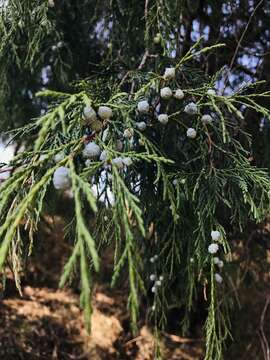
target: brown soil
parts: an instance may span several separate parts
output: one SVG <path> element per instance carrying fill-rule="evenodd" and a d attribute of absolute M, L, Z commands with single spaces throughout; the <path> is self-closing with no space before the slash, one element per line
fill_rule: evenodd
<path fill-rule="evenodd" d="M 128 319 L 125 309 L 125 303 L 124 294 L 118 293 L 108 293 L 107 289 L 97 288 L 93 301 L 92 328 L 90 337 L 85 331 L 82 312 L 78 306 L 79 301 L 78 296 L 71 292 L 46 288 L 41 288 L 26 286 L 23 290 L 23 298 L 8 297 L 2 301 L 0 308 L 1 325 L 0 330 L 0 360 L 33 360 L 38 359 L 43 360 L 67 360 L 71 359 L 94 360 L 120 359 L 149 360 L 154 359 L 154 338 L 149 328 L 143 325 L 136 338 L 131 338 L 130 332 L 125 330 Z M 200 343 L 174 335 L 165 334 L 164 338 L 166 359 L 200 359 L 202 354 Z"/>
<path fill-rule="evenodd" d="M 59 223 L 53 231 L 46 227 L 39 236 L 39 241 L 36 245 L 36 252 L 31 258 L 27 273 L 24 272 L 22 280 L 22 297 L 18 294 L 11 271 L 9 272 L 0 304 L 0 360 L 7 360 L 107 360 L 124 359 L 139 360 L 154 360 L 154 337 L 150 329 L 141 318 L 138 335 L 134 338 L 131 333 L 129 318 L 127 311 L 127 292 L 125 288 L 120 290 L 112 290 L 109 286 L 107 281 L 111 254 L 104 254 L 104 271 L 93 291 L 92 331 L 90 337 L 85 331 L 82 312 L 79 306 L 79 291 L 75 285 L 71 290 L 61 290 L 57 288 L 60 270 L 68 257 L 71 247 L 63 241 L 62 228 Z M 270 340 L 270 309 L 265 309 L 269 296 L 269 270 L 259 269 L 250 263 L 249 267 L 257 277 L 256 281 L 260 286 L 254 286 L 252 281 L 240 291 L 236 290 L 236 296 L 240 298 L 242 306 L 236 313 L 237 317 L 233 325 L 239 328 L 235 333 L 236 341 L 230 345 L 225 359 L 250 360 L 263 360 L 263 342 Z M 176 334 L 162 333 L 161 346 L 165 360 L 198 360 L 203 358 L 203 344 L 198 335 L 194 339 L 184 338 Z M 266 312 L 262 320 L 264 308 Z"/>
<path fill-rule="evenodd" d="M 131 334 L 129 315 L 127 311 L 127 288 L 125 287 L 120 290 L 112 290 L 109 285 L 109 274 L 112 261 L 112 254 L 108 250 L 103 256 L 103 270 L 93 291 L 93 310 L 90 337 L 85 331 L 82 311 L 79 306 L 79 291 L 76 279 L 71 289 L 58 290 L 58 286 L 60 273 L 71 251 L 72 246 L 63 238 L 63 225 L 59 218 L 46 218 L 42 228 L 34 244 L 34 251 L 25 271 L 21 271 L 22 285 L 22 297 L 16 288 L 12 272 L 7 269 L 7 278 L 4 289 L 0 287 L 0 322 L 0 360 L 7 360 L 91 360 L 112 360 L 117 359 L 150 360 L 154 359 L 154 353 L 155 341 L 150 329 L 145 325 L 143 319 L 136 338 Z M 202 354 L 201 343 L 200 341 L 186 339 L 176 335 L 164 334 L 162 341 L 165 359 L 200 359 Z"/>

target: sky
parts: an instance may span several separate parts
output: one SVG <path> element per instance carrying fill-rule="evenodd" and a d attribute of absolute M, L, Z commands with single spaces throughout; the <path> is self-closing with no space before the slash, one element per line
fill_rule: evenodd
<path fill-rule="evenodd" d="M 7 146 L 3 143 L 0 140 L 0 164 L 3 163 L 7 163 L 12 159 L 14 151 L 14 147 L 10 145 L 8 146 Z M 1 184 L 1 180 L 5 180 L 9 175 L 9 172 L 3 172 L 3 167 L 0 172 L 0 182 Z"/>
<path fill-rule="evenodd" d="M 4 146 L 6 145 L 1 142 L 0 143 L 0 163 L 5 163 L 9 162 L 13 155 L 14 150 L 13 146 L 9 145 L 10 146 Z"/>

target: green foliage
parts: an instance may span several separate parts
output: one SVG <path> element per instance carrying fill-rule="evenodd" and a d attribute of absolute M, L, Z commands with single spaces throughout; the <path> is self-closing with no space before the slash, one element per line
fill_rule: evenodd
<path fill-rule="evenodd" d="M 105 246 L 114 248 L 114 266 L 111 285 L 116 286 L 126 277 L 129 283 L 129 304 L 132 326 L 135 333 L 142 300 L 147 299 L 149 316 L 154 324 L 157 341 L 159 337 L 159 330 L 167 326 L 167 315 L 171 308 L 182 308 L 184 315 L 181 320 L 183 332 L 189 330 L 191 316 L 202 296 L 207 314 L 205 325 L 206 345 L 206 359 L 221 359 L 226 339 L 230 334 L 229 312 L 233 300 L 225 293 L 230 284 L 231 243 L 230 238 L 235 231 L 243 230 L 248 220 L 261 221 L 269 210 L 270 183 L 267 171 L 252 165 L 252 136 L 244 131 L 243 123 L 247 112 L 255 112 L 259 118 L 269 119 L 270 112 L 260 101 L 270 98 L 270 92 L 257 90 L 263 82 L 244 86 L 228 96 L 210 91 L 224 75 L 224 68 L 210 77 L 198 66 L 206 57 L 224 50 L 224 43 L 203 47 L 203 37 L 185 51 L 179 48 L 179 32 L 175 33 L 174 29 L 178 22 L 177 13 L 185 14 L 191 5 L 182 1 L 131 2 L 117 1 L 97 2 L 91 25 L 103 14 L 110 8 L 112 12 L 100 25 L 104 31 L 111 28 L 109 39 L 105 38 L 101 45 L 102 62 L 96 73 L 84 63 L 80 72 L 77 52 L 65 44 L 67 53 L 56 52 L 54 60 L 60 67 L 54 68 L 59 77 L 52 90 L 43 89 L 40 84 L 30 89 L 40 90 L 31 101 L 39 109 L 28 124 L 12 129 L 7 135 L 19 143 L 26 142 L 25 150 L 17 154 L 9 164 L 13 169 L 11 175 L 0 187 L 0 266 L 1 270 L 10 256 L 14 269 L 18 268 L 22 243 L 20 233 L 22 226 L 28 231 L 31 242 L 28 250 L 30 254 L 33 244 L 33 232 L 37 229 L 45 202 L 56 192 L 51 183 L 57 169 L 64 166 L 68 172 L 69 188 L 74 204 L 73 220 L 67 230 L 74 241 L 73 251 L 64 268 L 59 286 L 65 286 L 78 272 L 81 283 L 81 303 L 84 309 L 86 326 L 90 331 L 92 277 L 100 268 L 100 258 Z M 0 108 L 4 109 L 11 66 L 21 74 L 21 70 L 37 74 L 49 61 L 43 48 L 49 39 L 63 40 L 56 24 L 60 8 L 49 9 L 47 2 L 20 2 L 13 0 L 7 7 L 1 20 L 0 33 L 6 34 L 0 48 L 0 66 L 2 81 L 0 91 Z M 208 250 L 213 229 L 221 233 L 216 242 L 219 246 L 218 255 L 226 265 L 222 271 L 223 284 L 218 283 L 216 276 L 221 270 Z M 82 116 L 84 109 L 90 106 L 96 111 L 104 105 L 112 109 L 113 117 L 104 119 L 99 114 L 93 122 Z M 86 159 L 84 150 L 92 140 L 106 153 L 106 159 Z M 161 98 L 160 89 L 166 86 L 183 90 L 185 99 Z M 175 68 L 176 76 L 169 80 L 163 77 L 164 68 L 169 65 Z M 145 113 L 137 111 L 137 105 L 140 100 L 148 100 L 151 109 Z M 184 106 L 195 101 L 197 108 L 196 114 L 187 114 Z M 144 23 L 144 37 L 135 35 L 130 30 Z M 27 45 L 21 58 L 15 44 L 23 39 Z M 169 122 L 165 125 L 157 121 L 158 114 L 168 114 Z M 73 87 L 67 82 L 72 76 L 69 67 L 74 71 L 73 80 L 80 75 L 86 78 L 74 82 Z M 188 128 L 196 129 L 195 139 L 188 138 L 186 134 Z M 91 2 L 84 1 L 79 13 L 89 9 Z M 206 114 L 211 115 L 212 122 L 204 123 L 201 117 Z M 21 16 L 23 23 L 20 30 L 14 24 Z M 151 39 L 158 31 L 161 38 L 153 44 Z M 21 289 L 19 275 L 15 270 L 17 287 Z M 145 122 L 145 132 L 138 126 L 138 122 Z M 131 138 L 124 136 L 125 130 L 131 131 Z M 27 89 L 28 85 L 23 82 L 19 88 Z M 105 53 L 108 40 L 113 43 Z M 178 55 L 182 53 L 181 57 L 171 57 L 173 51 Z M 156 348 L 156 357 L 160 357 L 160 349 Z M 77 10 L 78 2 L 70 6 Z M 68 54 L 66 63 L 61 57 Z M 85 35 L 85 27 L 78 32 Z M 124 57 L 120 48 L 127 52 Z M 30 31 L 32 25 L 37 31 Z M 149 278 L 155 276 L 155 283 Z"/>

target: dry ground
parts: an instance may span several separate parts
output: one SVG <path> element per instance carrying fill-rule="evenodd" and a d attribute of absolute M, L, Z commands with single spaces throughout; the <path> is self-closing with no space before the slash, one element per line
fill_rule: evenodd
<path fill-rule="evenodd" d="M 150 360 L 154 359 L 154 339 L 150 329 L 141 318 L 138 336 L 134 338 L 131 333 L 126 305 L 127 292 L 125 288 L 118 290 L 112 290 L 109 286 L 107 281 L 109 268 L 105 268 L 110 262 L 108 257 L 104 259 L 105 270 L 94 290 L 93 301 L 92 332 L 90 337 L 84 330 L 82 312 L 79 306 L 79 295 L 76 286 L 69 290 L 59 290 L 57 286 L 59 279 L 59 272 L 66 260 L 70 249 L 62 240 L 61 227 L 57 227 L 53 232 L 45 229 L 36 241 L 39 241 L 38 248 L 22 278 L 22 297 L 18 295 L 11 272 L 8 276 L 0 305 L 0 360 L 7 360 L 98 360 L 115 359 Z M 253 266 L 253 271 L 257 279 L 254 286 L 254 279 L 251 271 L 250 282 L 241 288 L 241 292 L 236 290 L 236 295 L 241 303 L 241 307 L 237 308 L 233 324 L 235 341 L 228 344 L 228 351 L 224 359 L 251 360 L 263 360 L 267 354 L 267 344 L 270 338 L 270 307 L 267 307 L 270 300 L 269 283 L 269 271 Z M 200 328 L 192 339 L 182 337 L 174 331 L 172 334 L 164 333 L 162 337 L 162 346 L 165 360 L 198 360 L 203 358 L 203 343 L 200 338 Z"/>

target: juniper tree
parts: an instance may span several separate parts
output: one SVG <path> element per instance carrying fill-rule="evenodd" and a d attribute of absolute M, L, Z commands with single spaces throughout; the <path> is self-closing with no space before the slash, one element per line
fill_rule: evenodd
<path fill-rule="evenodd" d="M 75 274 L 79 274 L 82 304 L 88 329 L 91 316 L 91 291 L 94 274 L 100 270 L 100 257 L 106 247 L 111 246 L 114 252 L 114 265 L 112 275 L 112 286 L 118 286 L 126 273 L 129 283 L 128 302 L 132 327 L 135 334 L 142 299 L 147 301 L 149 322 L 153 326 L 157 339 L 156 358 L 161 357 L 158 345 L 159 330 L 166 328 L 169 309 L 175 306 L 184 310 L 180 326 L 183 331 L 188 331 L 191 313 L 195 311 L 198 297 L 204 293 L 206 359 L 221 359 L 226 339 L 230 336 L 230 316 L 232 297 L 228 290 L 233 270 L 231 237 L 234 231 L 243 229 L 249 220 L 259 221 L 264 218 L 269 208 L 270 181 L 266 171 L 251 164 L 250 155 L 253 137 L 242 129 L 246 110 L 252 110 L 262 118 L 270 118 L 269 110 L 261 104 L 261 100 L 269 99 L 270 93 L 257 91 L 262 82 L 250 83 L 225 96 L 217 86 L 224 73 L 223 69 L 208 75 L 201 64 L 206 55 L 217 54 L 226 47 L 221 43 L 205 46 L 203 38 L 199 38 L 192 46 L 179 52 L 179 18 L 175 16 L 185 10 L 182 1 L 138 2 L 105 1 L 97 3 L 95 8 L 91 1 L 68 4 L 58 1 L 20 1 L 12 0 L 2 7 L 1 32 L 1 66 L 2 72 L 1 107 L 4 114 L 7 99 L 12 106 L 20 107 L 25 94 L 30 98 L 33 116 L 26 124 L 20 127 L 20 118 L 15 117 L 11 123 L 13 127 L 6 135 L 16 142 L 25 143 L 25 149 L 14 157 L 8 166 L 12 168 L 11 176 L 0 186 L 0 266 L 3 271 L 8 258 L 21 257 L 15 250 L 18 245 L 33 248 L 33 234 L 37 229 L 47 200 L 57 192 L 59 201 L 65 191 L 71 191 L 74 203 L 73 219 L 66 229 L 73 241 L 73 250 L 61 276 L 60 286 L 66 286 Z M 81 15 L 72 29 L 77 34 L 81 31 L 83 49 L 74 49 L 69 46 L 69 38 L 62 39 L 59 29 L 70 26 L 73 10 Z M 13 72 L 19 74 L 17 96 L 9 97 L 9 80 Z M 29 244 L 21 243 L 22 227 L 29 232 Z M 56 48 L 46 51 L 49 37 L 57 39 Z M 87 42 L 88 31 L 94 31 L 94 24 L 97 28 L 94 42 Z M 53 81 L 45 88 L 49 70 L 54 73 Z M 31 78 L 31 72 L 40 77 L 43 72 L 40 83 Z M 18 274 L 13 264 L 17 285 L 21 289 Z M 95 9 L 94 16 L 87 16 L 87 9 Z M 81 50 L 84 57 L 82 63 L 76 56 Z M 88 55 L 86 51 L 92 46 L 96 53 Z M 100 61 L 100 65 L 88 65 L 91 60 Z M 89 215 L 94 219 L 94 226 L 89 224 Z"/>

